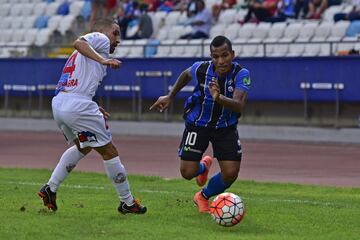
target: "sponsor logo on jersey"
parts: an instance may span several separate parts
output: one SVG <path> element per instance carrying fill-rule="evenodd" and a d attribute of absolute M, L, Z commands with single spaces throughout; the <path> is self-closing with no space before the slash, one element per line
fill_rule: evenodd
<path fill-rule="evenodd" d="M 251 83 L 250 77 L 247 77 L 243 79 L 244 86 L 245 85 L 250 85 Z"/>
<path fill-rule="evenodd" d="M 194 149 L 190 147 L 186 147 L 185 145 L 184 150 L 184 151 L 189 152 L 202 153 L 200 150 Z"/>

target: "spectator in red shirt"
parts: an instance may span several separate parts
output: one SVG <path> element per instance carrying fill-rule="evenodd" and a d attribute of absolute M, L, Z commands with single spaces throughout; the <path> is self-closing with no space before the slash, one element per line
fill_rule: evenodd
<path fill-rule="evenodd" d="M 251 0 L 249 3 L 247 16 L 246 14 L 244 21 L 244 22 L 248 22 L 252 17 L 253 13 L 258 21 L 269 21 L 270 18 L 274 16 L 277 10 L 277 8 L 278 0 L 265 0 L 262 2 L 260 2 L 256 0 Z"/>
<path fill-rule="evenodd" d="M 319 19 L 321 18 L 323 13 L 326 9 L 328 6 L 328 0 L 310 0 L 308 4 L 308 13 L 306 17 L 308 19 Z"/>
<path fill-rule="evenodd" d="M 212 7 L 212 13 L 214 20 L 216 20 L 217 21 L 221 11 L 225 9 L 231 9 L 237 3 L 236 0 L 223 0 L 222 3 L 218 4 L 214 4 Z"/>

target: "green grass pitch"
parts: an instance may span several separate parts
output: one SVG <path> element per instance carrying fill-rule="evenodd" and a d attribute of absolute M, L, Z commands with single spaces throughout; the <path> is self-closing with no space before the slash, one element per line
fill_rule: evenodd
<path fill-rule="evenodd" d="M 240 195 L 245 202 L 246 214 L 242 222 L 236 226 L 227 228 L 217 225 L 209 214 L 199 214 L 192 201 L 193 194 L 199 190 L 194 181 L 188 181 L 180 179 L 168 180 L 157 177 L 129 176 L 132 192 L 138 198 L 149 208 L 146 215 L 121 215 L 116 212 L 119 201 L 114 189 L 105 174 L 74 172 L 68 177 L 58 191 L 58 211 L 54 213 L 46 209 L 37 195 L 37 192 L 43 183 L 48 180 L 51 172 L 46 170 L 10 169 L 0 168 L 0 239 L 102 239 L 106 240 L 117 239 L 199 239 L 203 240 L 248 239 L 337 239 L 359 239 L 360 233 L 360 188 L 339 188 L 270 183 L 260 183 L 252 181 L 237 181 L 228 191 Z"/>

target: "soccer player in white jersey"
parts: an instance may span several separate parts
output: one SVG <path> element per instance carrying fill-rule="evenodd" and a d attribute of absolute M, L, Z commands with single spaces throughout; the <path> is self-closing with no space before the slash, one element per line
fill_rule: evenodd
<path fill-rule="evenodd" d="M 124 214 L 129 213 L 142 214 L 146 212 L 146 207 L 141 205 L 132 195 L 130 190 L 126 171 L 119 158 L 117 149 L 112 142 L 111 134 L 106 121 L 110 114 L 100 107 L 92 100 L 98 87 L 106 73 L 107 66 L 116 69 L 120 67 L 121 63 L 119 60 L 109 58 L 109 53 L 113 53 L 120 40 L 120 29 L 118 24 L 111 19 L 104 18 L 96 21 L 93 26 L 92 32 L 77 39 L 74 43 L 75 50 L 66 62 L 55 92 L 55 96 L 52 101 L 52 107 L 54 119 L 64 135 L 69 144 L 74 143 L 74 145 L 67 149 L 62 155 L 47 184 L 42 187 L 38 194 L 42 199 L 45 206 L 54 211 L 57 211 L 56 196 L 57 189 L 60 185 L 79 161 L 93 149 L 101 155 L 107 175 L 112 182 L 120 198 L 119 212 Z"/>

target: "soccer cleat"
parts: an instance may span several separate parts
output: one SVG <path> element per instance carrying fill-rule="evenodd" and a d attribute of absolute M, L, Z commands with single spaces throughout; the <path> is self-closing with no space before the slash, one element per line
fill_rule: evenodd
<path fill-rule="evenodd" d="M 41 197 L 45 206 L 49 209 L 53 210 L 51 211 L 55 211 L 57 210 L 56 197 L 56 193 L 51 191 L 50 186 L 47 184 L 45 184 L 40 190 L 38 193 L 39 197 Z"/>
<path fill-rule="evenodd" d="M 123 214 L 131 213 L 134 214 L 142 214 L 146 213 L 147 209 L 144 205 L 143 207 L 138 200 L 135 200 L 133 204 L 130 206 L 129 206 L 124 202 L 120 202 L 120 204 L 118 208 L 118 211 Z"/>
<path fill-rule="evenodd" d="M 213 159 L 209 156 L 204 156 L 200 162 L 203 163 L 204 163 L 205 167 L 206 168 L 204 172 L 196 177 L 196 181 L 198 185 L 200 187 L 205 185 L 207 181 L 209 170 L 212 164 Z"/>
<path fill-rule="evenodd" d="M 210 211 L 209 200 L 204 197 L 201 191 L 195 194 L 193 200 L 195 204 L 198 208 L 200 213 L 206 213 Z"/>

